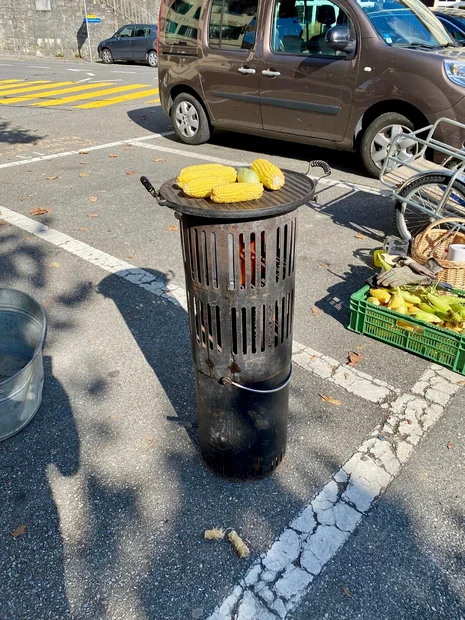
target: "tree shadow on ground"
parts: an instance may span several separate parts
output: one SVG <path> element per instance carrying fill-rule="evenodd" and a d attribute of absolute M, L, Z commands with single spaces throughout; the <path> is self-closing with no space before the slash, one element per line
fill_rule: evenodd
<path fill-rule="evenodd" d="M 16 127 L 9 121 L 0 121 L 0 143 L 18 144 L 19 143 L 35 143 L 45 138 L 47 136 L 41 136 L 32 131 L 23 129 Z"/>

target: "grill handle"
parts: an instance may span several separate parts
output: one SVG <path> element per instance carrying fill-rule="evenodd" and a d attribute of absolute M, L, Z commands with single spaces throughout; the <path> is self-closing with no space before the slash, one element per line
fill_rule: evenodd
<path fill-rule="evenodd" d="M 330 176 L 332 171 L 330 167 L 325 161 L 321 160 L 312 160 L 309 164 L 309 169 L 308 167 L 307 176 L 309 173 L 311 168 L 319 167 L 320 168 L 324 171 L 324 177 L 329 176 Z"/>
<path fill-rule="evenodd" d="M 160 206 L 166 206 L 166 201 L 162 198 L 160 194 L 153 186 L 149 180 L 146 176 L 142 176 L 141 175 L 140 180 L 142 184 L 145 188 L 157 201 Z"/>

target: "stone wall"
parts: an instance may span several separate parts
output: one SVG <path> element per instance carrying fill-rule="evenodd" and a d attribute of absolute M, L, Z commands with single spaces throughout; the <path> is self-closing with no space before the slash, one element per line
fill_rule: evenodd
<path fill-rule="evenodd" d="M 34 55 L 39 56 L 62 56 L 66 58 L 78 57 L 89 58 L 89 49 L 84 20 L 84 6 L 82 0 L 0 0 L 0 53 Z M 136 4 L 128 0 L 87 0 L 87 13 L 96 15 L 102 21 L 98 24 L 89 24 L 89 31 L 93 54 L 97 58 L 97 46 L 100 41 L 110 36 L 122 25 L 139 20 L 143 13 L 158 15 L 158 0 L 137 0 Z"/>

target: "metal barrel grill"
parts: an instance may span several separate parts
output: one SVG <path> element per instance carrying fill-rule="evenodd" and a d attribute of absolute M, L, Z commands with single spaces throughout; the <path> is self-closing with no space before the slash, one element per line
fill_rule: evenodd
<path fill-rule="evenodd" d="M 297 227 L 296 208 L 314 199 L 316 182 L 306 175 L 285 170 L 285 186 L 278 191 L 266 191 L 259 200 L 229 204 L 216 204 L 207 199 L 190 198 L 184 195 L 174 179 L 163 184 L 157 193 L 145 176 L 140 180 L 161 205 L 175 210 L 180 221 L 181 240 L 185 273 L 192 352 L 195 367 L 200 450 L 205 464 L 217 474 L 232 480 L 249 480 L 262 478 L 273 472 L 283 459 L 286 450 L 289 388 L 292 371 L 292 341 L 295 294 L 296 245 Z M 316 161 L 309 165 L 322 167 L 327 176 L 331 172 L 326 162 Z"/>

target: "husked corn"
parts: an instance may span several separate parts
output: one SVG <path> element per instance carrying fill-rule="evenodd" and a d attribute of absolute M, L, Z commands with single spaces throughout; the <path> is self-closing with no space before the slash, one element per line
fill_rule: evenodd
<path fill-rule="evenodd" d="M 235 182 L 237 177 L 237 171 L 232 167 L 228 166 L 224 166 L 220 164 L 206 164 L 208 165 L 193 166 L 183 169 L 177 179 L 177 183 L 180 187 L 192 180 L 198 178 L 206 178 L 210 176 L 220 177 L 224 178 L 225 182 Z"/>
<path fill-rule="evenodd" d="M 267 160 L 265 159 L 256 159 L 251 166 L 251 170 L 255 171 L 258 175 L 262 184 L 267 188 L 273 190 L 279 190 L 285 183 L 284 173 L 276 166 Z"/>
<path fill-rule="evenodd" d="M 254 200 L 260 198 L 263 193 L 263 185 L 260 183 L 233 183 L 229 184 L 217 185 L 212 189 L 211 196 L 212 201 L 218 203 L 230 203 Z"/>
<path fill-rule="evenodd" d="M 183 192 L 190 197 L 203 198 L 209 197 L 213 188 L 218 185 L 225 185 L 225 179 L 220 176 L 211 176 L 209 177 L 202 177 L 193 179 L 183 185 Z"/>

